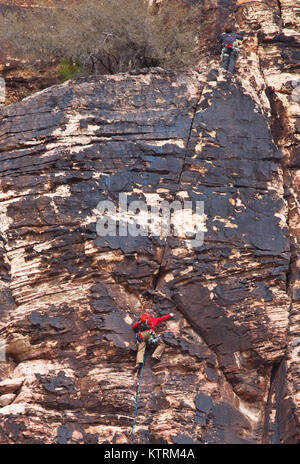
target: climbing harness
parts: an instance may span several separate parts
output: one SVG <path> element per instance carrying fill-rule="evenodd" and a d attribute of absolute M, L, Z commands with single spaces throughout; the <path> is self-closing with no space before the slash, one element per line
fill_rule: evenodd
<path fill-rule="evenodd" d="M 238 55 L 239 50 L 237 42 L 235 41 L 234 43 L 230 43 L 224 46 L 222 50 L 222 57 L 225 53 L 227 55 L 231 55 L 233 52 L 236 55 Z"/>
<path fill-rule="evenodd" d="M 139 327 L 139 331 L 136 335 L 136 342 L 139 343 L 143 340 L 142 332 L 146 332 L 144 331 L 150 332 L 150 338 L 148 339 L 148 343 L 153 344 L 157 342 L 159 338 L 157 336 L 155 332 L 150 326 L 147 317 L 147 319 L 140 321 L 139 324 L 138 329 Z"/>
<path fill-rule="evenodd" d="M 158 337 L 153 329 L 147 329 L 146 331 L 150 332 L 150 337 L 147 341 L 149 342 L 147 343 L 153 344 L 157 343 L 159 339 L 159 337 Z M 135 337 L 136 338 L 136 342 L 139 343 L 143 340 L 143 337 L 141 332 L 138 332 Z"/>
<path fill-rule="evenodd" d="M 132 427 L 130 439 L 132 439 L 133 435 L 134 428 L 136 420 L 137 414 L 139 397 L 140 393 L 140 389 L 142 380 L 144 366 L 145 360 L 145 353 L 144 355 L 143 362 L 142 364 L 140 378 L 138 384 L 137 396 L 136 403 L 134 418 Z"/>

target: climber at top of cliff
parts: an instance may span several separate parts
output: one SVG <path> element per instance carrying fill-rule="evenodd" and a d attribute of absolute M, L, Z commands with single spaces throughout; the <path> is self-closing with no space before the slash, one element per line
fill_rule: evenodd
<path fill-rule="evenodd" d="M 174 317 L 174 313 L 171 313 L 161 317 L 156 317 L 150 316 L 148 312 L 142 314 L 140 320 L 133 324 L 133 329 L 137 332 L 136 336 L 136 340 L 138 344 L 138 347 L 136 359 L 136 365 L 132 371 L 135 372 L 140 370 L 143 364 L 145 351 L 148 344 L 152 344 L 157 345 L 152 355 L 152 359 L 157 362 L 160 361 L 162 355 L 165 349 L 165 345 L 161 337 L 156 335 L 155 331 L 155 327 L 162 322 Z"/>
<path fill-rule="evenodd" d="M 221 64 L 222 68 L 226 70 L 231 73 L 233 73 L 234 67 L 239 54 L 239 41 L 242 41 L 244 37 L 244 33 L 239 33 L 233 32 L 231 28 L 227 28 L 224 33 L 221 34 L 220 39 L 221 44 L 222 42 Z"/>

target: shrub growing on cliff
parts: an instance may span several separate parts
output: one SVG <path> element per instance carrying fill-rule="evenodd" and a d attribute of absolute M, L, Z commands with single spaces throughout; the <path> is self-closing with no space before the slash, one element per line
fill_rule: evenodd
<path fill-rule="evenodd" d="M 78 63 L 73 63 L 68 59 L 63 59 L 59 64 L 58 72 L 59 76 L 63 82 L 65 81 L 85 74 L 83 67 Z"/>
<path fill-rule="evenodd" d="M 201 10 L 199 6 L 195 7 L 189 6 L 178 0 L 167 1 L 157 15 L 150 12 L 148 0 L 77 0 L 72 7 L 62 8 L 37 8 L 16 14 L 7 14 L 0 19 L 0 38 L 11 46 L 11 54 L 25 61 L 39 60 L 45 62 L 53 60 L 61 61 L 65 58 L 91 72 L 113 73 L 125 71 L 132 68 L 140 68 L 154 66 L 160 66 L 171 69 L 181 69 L 189 65 L 194 60 L 195 39 L 200 30 L 201 18 Z"/>

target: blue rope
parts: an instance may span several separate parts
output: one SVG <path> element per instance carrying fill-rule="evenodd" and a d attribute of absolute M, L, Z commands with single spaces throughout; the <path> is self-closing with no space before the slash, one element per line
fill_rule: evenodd
<path fill-rule="evenodd" d="M 137 415 L 138 405 L 140 390 L 142 380 L 144 364 L 145 362 L 145 353 L 144 356 L 141 371 L 140 380 L 139 380 L 137 396 L 135 412 L 132 428 L 131 432 L 131 436 L 130 439 L 132 439 L 133 435 L 134 428 L 136 420 Z"/>

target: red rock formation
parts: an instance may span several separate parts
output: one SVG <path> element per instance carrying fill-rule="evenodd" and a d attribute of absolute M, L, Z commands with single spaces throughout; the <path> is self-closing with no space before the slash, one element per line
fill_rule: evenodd
<path fill-rule="evenodd" d="M 147 356 L 134 439 L 137 443 L 296 443 L 299 439 L 299 152 L 299 105 L 296 82 L 299 59 L 296 7 L 284 0 L 260 2 L 205 2 L 205 8 L 214 25 L 209 32 L 216 42 L 226 10 L 247 35 L 235 78 L 217 70 L 219 58 L 216 50 L 200 57 L 203 74 L 178 76 L 159 70 L 137 75 L 100 76 L 56 86 L 2 109 L 0 149 L 1 176 L 0 335 L 6 342 L 7 359 L 0 363 L 0 443 L 125 443 L 129 440 L 136 399 L 136 381 L 131 372 L 136 356 L 131 324 L 150 304 L 155 315 L 175 312 L 175 319 L 164 325 L 167 348 L 162 364 L 154 367 Z M 131 200 L 204 200 L 204 245 L 193 248 L 181 237 L 99 237 L 96 228 L 99 201 L 108 199 L 117 204 L 119 192 L 126 192 Z"/>

